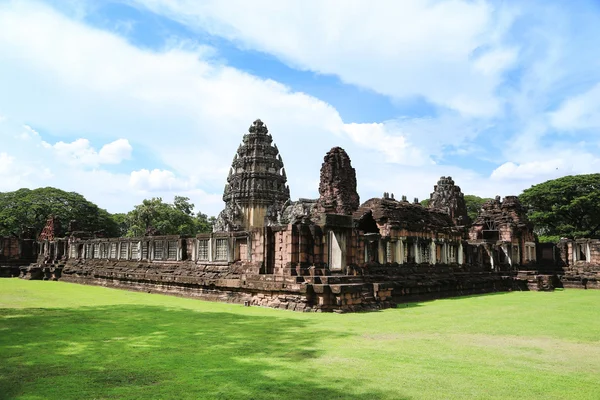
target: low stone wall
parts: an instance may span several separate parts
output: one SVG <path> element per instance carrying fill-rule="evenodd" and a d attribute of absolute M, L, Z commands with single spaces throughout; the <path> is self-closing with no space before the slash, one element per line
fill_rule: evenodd
<path fill-rule="evenodd" d="M 573 266 L 565 267 L 563 274 L 560 278 L 564 288 L 593 289 L 600 289 L 600 265 L 596 264 L 589 264 L 581 263 Z"/>
<path fill-rule="evenodd" d="M 32 266 L 22 269 L 22 277 L 28 279 L 58 279 L 69 282 L 196 298 L 205 300 L 235 303 L 299 311 L 338 312 L 368 311 L 394 307 L 397 303 L 510 290 L 515 289 L 515 278 L 509 275 L 460 266 L 424 265 L 376 265 L 363 269 L 360 275 L 328 275 L 286 276 L 255 273 L 260 267 L 252 263 L 240 262 L 228 265 L 198 264 L 192 262 L 152 263 L 106 260 L 80 260 L 67 261 L 64 265 Z"/>

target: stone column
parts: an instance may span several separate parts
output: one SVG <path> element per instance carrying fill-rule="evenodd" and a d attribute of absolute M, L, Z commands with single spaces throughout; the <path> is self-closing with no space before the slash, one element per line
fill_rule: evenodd
<path fill-rule="evenodd" d="M 464 252 L 462 242 L 462 240 L 459 244 L 458 249 L 457 260 L 459 265 L 463 265 L 464 263 Z"/>
<path fill-rule="evenodd" d="M 446 241 L 445 240 L 442 244 L 441 257 L 441 262 L 444 264 L 448 264 L 448 246 Z"/>
<path fill-rule="evenodd" d="M 378 242 L 378 259 L 377 261 L 381 264 L 382 264 L 386 263 L 387 259 L 386 254 L 386 245 L 384 241 L 385 240 L 379 239 Z"/>
<path fill-rule="evenodd" d="M 420 250 L 419 241 L 420 240 L 416 239 L 413 245 L 415 250 L 415 262 L 416 264 L 420 264 L 421 262 L 421 254 Z"/>
<path fill-rule="evenodd" d="M 437 260 L 437 251 L 436 242 L 433 240 L 432 239 L 430 246 L 430 256 L 429 263 L 433 265 L 434 264 L 436 264 Z"/>
<path fill-rule="evenodd" d="M 402 239 L 398 239 L 396 243 L 396 261 L 399 265 L 404 263 L 404 242 Z"/>
<path fill-rule="evenodd" d="M 508 264 L 510 266 L 512 266 L 512 256 L 510 253 L 508 245 L 503 244 L 502 246 L 502 250 L 503 250 L 507 258 Z"/>

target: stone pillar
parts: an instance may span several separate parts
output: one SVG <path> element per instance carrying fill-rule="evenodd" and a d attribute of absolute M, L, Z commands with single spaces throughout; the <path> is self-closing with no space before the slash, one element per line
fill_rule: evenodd
<path fill-rule="evenodd" d="M 462 240 L 459 244 L 458 249 L 457 260 L 459 265 L 463 265 L 464 263 L 464 251 L 462 243 Z"/>
<path fill-rule="evenodd" d="M 436 264 L 437 260 L 437 251 L 436 242 L 433 240 L 432 239 L 430 246 L 430 254 L 429 263 L 433 265 L 434 264 Z"/>
<path fill-rule="evenodd" d="M 490 249 L 486 248 L 486 252 L 487 251 L 490 258 L 491 269 L 494 270 L 495 270 L 494 259 L 494 251 L 493 247 L 490 246 Z"/>
<path fill-rule="evenodd" d="M 504 244 L 502 246 L 502 251 L 505 253 L 507 260 L 509 266 L 512 266 L 512 256 L 510 253 L 508 245 Z"/>
<path fill-rule="evenodd" d="M 442 244 L 441 257 L 441 262 L 444 264 L 448 264 L 448 246 L 446 241 L 445 240 Z"/>
<path fill-rule="evenodd" d="M 396 243 L 396 261 L 399 265 L 404 263 L 404 242 L 401 238 Z"/>
<path fill-rule="evenodd" d="M 415 251 L 415 262 L 416 264 L 420 264 L 421 262 L 421 254 L 419 246 L 419 241 L 420 240 L 416 239 L 413 244 Z"/>
<path fill-rule="evenodd" d="M 380 239 L 378 241 L 378 259 L 377 261 L 381 264 L 382 264 L 386 263 L 387 259 L 386 254 L 385 255 L 386 248 L 384 240 Z"/>

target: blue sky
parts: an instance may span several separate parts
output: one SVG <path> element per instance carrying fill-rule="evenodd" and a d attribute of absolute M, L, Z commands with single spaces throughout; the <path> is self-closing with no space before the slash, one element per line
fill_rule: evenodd
<path fill-rule="evenodd" d="M 160 196 L 169 202 L 175 194 L 188 196 L 202 212 L 215 216 L 223 205 L 221 197 L 231 159 L 248 126 L 258 117 L 266 122 L 282 154 L 293 198 L 318 196 L 319 168 L 325 153 L 333 146 L 345 147 L 356 169 L 361 201 L 387 192 L 425 199 L 440 176 L 452 176 L 467 194 L 486 196 L 517 194 L 531 185 L 565 175 L 600 171 L 600 3 L 593 1 L 550 2 L 472 1 L 254 1 L 222 0 L 6 1 L 0 0 L 0 191 L 28 187 L 53 186 L 78 192 L 112 212 L 126 212 L 145 198 Z"/>

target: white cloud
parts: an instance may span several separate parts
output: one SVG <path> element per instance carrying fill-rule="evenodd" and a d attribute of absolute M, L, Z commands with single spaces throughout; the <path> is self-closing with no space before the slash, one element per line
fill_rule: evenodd
<path fill-rule="evenodd" d="M 505 6 L 496 8 L 484 1 L 470 1 L 456 0 L 431 2 L 414 0 L 396 1 L 287 1 L 276 6 L 273 1 L 242 1 L 140 0 L 135 2 L 196 28 L 227 38 L 243 48 L 249 48 L 273 54 L 293 67 L 339 76 L 343 81 L 371 89 L 392 97 L 421 96 L 436 104 L 456 110 L 466 115 L 487 116 L 498 114 L 501 104 L 495 93 L 503 72 L 515 62 L 516 49 L 502 44 L 500 39 L 512 21 L 514 11 Z"/>
<path fill-rule="evenodd" d="M 584 93 L 576 95 L 565 100 L 556 111 L 549 114 L 550 120 L 553 127 L 560 130 L 571 131 L 581 129 L 596 129 L 600 128 L 600 82 Z"/>
<path fill-rule="evenodd" d="M 190 187 L 189 183 L 177 178 L 173 172 L 165 170 L 153 169 L 155 170 L 150 171 L 146 169 L 131 172 L 129 182 L 130 186 L 136 190 L 147 191 L 169 191 L 186 190 Z"/>
<path fill-rule="evenodd" d="M 53 145 L 49 145 L 54 151 L 58 160 L 71 165 L 90 166 L 98 166 L 102 164 L 117 164 L 131 157 L 132 148 L 127 139 L 119 139 L 105 145 L 97 152 L 91 145 L 88 139 L 79 138 L 70 143 L 60 141 Z"/>
<path fill-rule="evenodd" d="M 344 130 L 355 143 L 366 149 L 374 149 L 380 152 L 384 155 L 387 162 L 396 163 L 406 165 L 421 165 L 427 162 L 431 162 L 427 155 L 423 153 L 408 142 L 406 137 L 399 132 L 391 133 L 387 125 L 382 123 L 360 124 L 352 123 L 344 125 Z"/>

